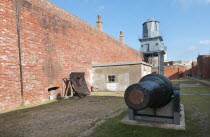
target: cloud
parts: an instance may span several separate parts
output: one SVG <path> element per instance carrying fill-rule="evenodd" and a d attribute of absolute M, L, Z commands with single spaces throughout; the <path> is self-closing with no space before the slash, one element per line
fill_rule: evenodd
<path fill-rule="evenodd" d="M 191 51 L 195 51 L 197 48 L 195 46 L 191 46 L 187 48 L 189 49 L 187 50 Z"/>
<path fill-rule="evenodd" d="M 186 10 L 187 9 L 193 5 L 199 5 L 197 4 L 206 5 L 210 4 L 210 0 L 172 0 L 172 5 L 177 4 L 181 6 L 182 8 Z"/>
<path fill-rule="evenodd" d="M 102 9 L 103 11 L 105 7 L 102 5 L 97 8 L 102 11 Z"/>
<path fill-rule="evenodd" d="M 210 40 L 203 40 L 199 41 L 199 44 L 206 45 L 210 44 Z"/>

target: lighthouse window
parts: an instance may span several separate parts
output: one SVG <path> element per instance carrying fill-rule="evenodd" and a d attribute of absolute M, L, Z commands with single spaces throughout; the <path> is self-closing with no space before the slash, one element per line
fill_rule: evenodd
<path fill-rule="evenodd" d="M 156 46 L 158 46 L 158 43 L 156 43 Z"/>

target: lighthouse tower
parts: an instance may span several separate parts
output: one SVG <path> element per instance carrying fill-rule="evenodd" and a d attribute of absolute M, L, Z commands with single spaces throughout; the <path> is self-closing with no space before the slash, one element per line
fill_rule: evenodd
<path fill-rule="evenodd" d="M 143 31 L 142 38 L 139 39 L 139 40 L 141 43 L 140 51 L 144 54 L 144 56 L 148 57 L 149 63 L 151 63 L 153 66 L 153 71 L 158 71 L 158 73 L 164 75 L 164 55 L 166 54 L 167 50 L 168 49 L 164 46 L 163 39 L 159 32 L 159 22 L 153 19 L 148 19 L 147 21 L 143 23 Z"/>

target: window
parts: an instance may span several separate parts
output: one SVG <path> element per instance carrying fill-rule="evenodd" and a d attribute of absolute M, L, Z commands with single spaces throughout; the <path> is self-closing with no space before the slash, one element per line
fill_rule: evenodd
<path fill-rule="evenodd" d="M 108 75 L 107 79 L 108 78 L 107 80 L 109 80 L 107 81 L 111 83 L 116 82 L 116 78 L 115 75 Z"/>
<path fill-rule="evenodd" d="M 143 45 L 140 46 L 143 47 Z"/>
<path fill-rule="evenodd" d="M 158 46 L 158 43 L 156 43 L 156 46 Z"/>

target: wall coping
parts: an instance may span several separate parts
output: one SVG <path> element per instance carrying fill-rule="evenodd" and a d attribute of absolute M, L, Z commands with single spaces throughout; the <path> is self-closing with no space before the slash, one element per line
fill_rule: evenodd
<path fill-rule="evenodd" d="M 133 65 L 137 65 L 141 64 L 152 67 L 152 65 L 142 61 L 138 62 L 122 62 L 108 63 L 94 63 L 93 61 L 92 65 L 93 69 L 95 67 L 103 67 L 116 66 L 120 66 Z"/>

